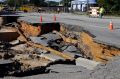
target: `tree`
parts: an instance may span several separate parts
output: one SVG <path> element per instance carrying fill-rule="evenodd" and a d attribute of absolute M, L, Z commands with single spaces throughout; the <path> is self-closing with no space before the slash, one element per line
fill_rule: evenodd
<path fill-rule="evenodd" d="M 120 11 L 120 0 L 116 0 L 112 1 L 114 2 L 111 8 L 111 11 Z"/>
<path fill-rule="evenodd" d="M 64 11 L 67 12 L 69 11 L 68 8 L 69 7 L 71 6 L 71 1 L 74 1 L 72 0 L 61 0 L 61 2 L 60 2 L 64 7 Z"/>
<path fill-rule="evenodd" d="M 101 6 L 105 7 L 106 11 L 112 12 L 116 11 L 120 11 L 120 7 L 119 3 L 120 5 L 120 0 L 97 0 L 97 4 L 98 2 L 99 6 Z"/>
<path fill-rule="evenodd" d="M 47 6 L 47 2 L 46 4 L 45 0 L 30 0 L 30 3 L 35 5 L 38 6 Z"/>
<path fill-rule="evenodd" d="M 18 7 L 22 5 L 23 4 L 29 3 L 28 2 L 28 0 L 7 0 L 7 4 L 12 7 Z"/>
<path fill-rule="evenodd" d="M 61 2 L 60 3 L 64 5 L 62 6 L 66 6 L 70 7 L 71 5 L 71 1 L 74 1 L 72 0 L 61 0 Z"/>
<path fill-rule="evenodd" d="M 51 6 L 55 6 L 59 5 L 59 3 L 55 1 L 47 1 L 48 5 Z"/>
<path fill-rule="evenodd" d="M 7 4 L 12 7 L 16 5 L 15 1 L 13 0 L 7 0 Z"/>

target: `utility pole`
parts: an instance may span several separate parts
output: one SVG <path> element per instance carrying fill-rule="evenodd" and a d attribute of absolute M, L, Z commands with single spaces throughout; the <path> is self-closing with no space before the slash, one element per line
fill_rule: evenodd
<path fill-rule="evenodd" d="M 64 9 L 64 13 L 65 11 L 65 1 L 67 0 L 64 0 L 63 3 Z"/>
<path fill-rule="evenodd" d="M 23 0 L 21 2 L 21 6 L 23 6 Z"/>
<path fill-rule="evenodd" d="M 60 0 L 59 1 L 59 7 L 60 5 Z"/>
<path fill-rule="evenodd" d="M 87 13 L 89 10 L 89 0 L 87 0 Z"/>
<path fill-rule="evenodd" d="M 17 2 L 17 0 L 15 0 L 14 5 L 14 10 L 16 10 Z"/>
<path fill-rule="evenodd" d="M 50 1 L 48 0 L 48 10 L 50 13 Z"/>
<path fill-rule="evenodd" d="M 64 12 L 66 12 L 67 4 L 67 0 L 65 0 L 64 3 Z"/>

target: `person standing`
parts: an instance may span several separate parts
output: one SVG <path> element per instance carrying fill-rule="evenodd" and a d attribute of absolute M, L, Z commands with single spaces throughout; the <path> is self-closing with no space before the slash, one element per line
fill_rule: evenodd
<path fill-rule="evenodd" d="M 60 9 L 58 7 L 57 9 L 58 15 L 60 13 Z"/>
<path fill-rule="evenodd" d="M 99 16 L 102 20 L 103 15 L 105 11 L 106 10 L 102 7 L 101 7 L 99 12 Z"/>

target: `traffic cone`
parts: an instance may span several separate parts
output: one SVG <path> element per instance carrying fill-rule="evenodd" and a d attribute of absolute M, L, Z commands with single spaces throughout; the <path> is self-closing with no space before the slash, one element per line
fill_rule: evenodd
<path fill-rule="evenodd" d="M 113 25 L 112 21 L 110 21 L 109 28 L 111 30 L 113 30 Z"/>
<path fill-rule="evenodd" d="M 44 21 L 43 20 L 41 15 L 40 18 L 40 22 Z"/>
<path fill-rule="evenodd" d="M 54 14 L 54 21 L 56 21 L 56 16 Z"/>
<path fill-rule="evenodd" d="M 42 30 L 41 29 L 41 26 L 38 26 L 38 31 Z"/>

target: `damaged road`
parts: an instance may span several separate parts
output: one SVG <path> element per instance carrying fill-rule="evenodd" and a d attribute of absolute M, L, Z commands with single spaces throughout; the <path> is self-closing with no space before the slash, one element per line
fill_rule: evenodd
<path fill-rule="evenodd" d="M 28 22 L 21 22 L 13 23 L 9 28 L 10 31 L 5 31 L 2 27 L 0 30 L 0 35 L 4 35 L 2 37 L 5 35 L 11 34 L 15 34 L 11 37 L 5 36 L 8 38 L 0 38 L 0 47 L 1 49 L 0 54 L 1 62 L 8 61 L 10 62 L 0 64 L 1 66 L 5 64 L 5 66 L 8 66 L 8 64 L 12 64 L 12 66 L 11 70 L 6 71 L 5 70 L 6 74 L 1 74 L 1 76 L 19 76 L 19 77 L 23 76 L 27 76 L 32 78 L 32 76 L 30 75 L 41 74 L 33 77 L 34 79 L 34 77 L 38 78 L 40 76 L 40 78 L 45 78 L 46 75 L 48 79 L 49 78 L 58 78 L 62 79 L 71 77 L 72 78 L 79 79 L 77 78 L 86 79 L 98 79 L 100 78 L 95 78 L 93 73 L 97 73 L 96 67 L 105 63 L 105 64 L 111 61 L 115 56 L 119 56 L 120 52 L 120 49 L 113 46 L 108 45 L 97 42 L 93 39 L 95 37 L 91 33 L 87 31 L 80 27 L 81 31 L 80 32 L 72 31 L 70 30 L 69 25 L 63 24 L 57 24 L 55 27 L 55 23 L 51 23 L 53 24 L 53 28 L 49 30 L 45 30 L 47 27 L 47 29 L 52 28 L 48 26 L 44 27 L 40 24 L 35 25 L 27 23 Z M 76 77 L 74 76 L 69 76 L 72 74 L 76 75 Z M 6 29 L 9 27 L 5 28 Z M 86 74 L 84 75 L 81 74 Z"/>
<path fill-rule="evenodd" d="M 43 37 L 44 38 L 40 39 L 40 36 L 38 37 L 30 37 L 29 39 L 29 36 L 32 36 L 30 33 L 32 31 L 29 31 L 29 30 L 36 29 L 34 28 L 28 29 L 28 30 L 27 32 L 22 30 L 26 29 L 27 28 L 21 29 L 19 26 L 19 24 L 15 25 L 14 25 L 16 28 L 15 32 L 16 32 L 20 35 L 13 35 L 18 37 L 15 39 L 19 41 L 13 41 L 15 40 L 11 37 L 13 39 L 12 43 L 10 39 L 10 41 L 5 41 L 8 39 L 0 39 L 1 41 L 1 53 L 3 53 L 4 55 L 1 55 L 1 59 L 5 60 L 5 58 L 14 62 L 15 62 L 19 63 L 18 68 L 19 69 L 15 69 L 8 72 L 10 73 L 5 74 L 8 75 L 21 76 L 33 74 L 43 73 L 47 72 L 45 68 L 51 64 L 59 62 L 60 63 L 70 63 L 71 61 L 71 65 L 73 63 L 75 54 L 68 55 L 70 54 L 70 52 L 66 53 L 61 53 L 62 51 L 66 49 L 66 48 L 62 50 L 63 49 L 59 49 L 63 46 L 65 46 L 64 40 L 62 43 L 62 38 L 58 35 L 54 33 L 43 34 L 41 37 Z M 42 41 L 42 42 L 35 42 L 32 38 L 41 40 Z M 10 50 L 17 51 L 15 52 L 11 52 L 12 56 L 11 56 L 9 52 Z M 45 41 L 47 45 L 47 48 L 44 43 L 43 45 L 43 41 Z M 33 33 L 33 36 L 35 35 L 34 34 L 38 32 L 39 31 L 37 31 Z M 11 27 L 10 32 L 14 33 L 13 32 L 12 29 Z M 9 32 L 5 31 L 4 30 L 5 34 Z M 6 53 L 8 56 L 5 55 L 5 52 L 7 52 Z M 51 39 L 52 35 L 54 38 Z M 77 49 L 75 46 L 74 49 Z M 31 40 L 31 41 L 28 40 L 32 39 Z M 30 27 L 32 26 L 27 26 Z M 68 43 L 67 45 L 69 45 Z M 37 26 L 36 28 L 37 29 Z M 1 32 L 2 34 L 2 31 Z M 7 64 L 6 65 L 7 67 Z"/>

